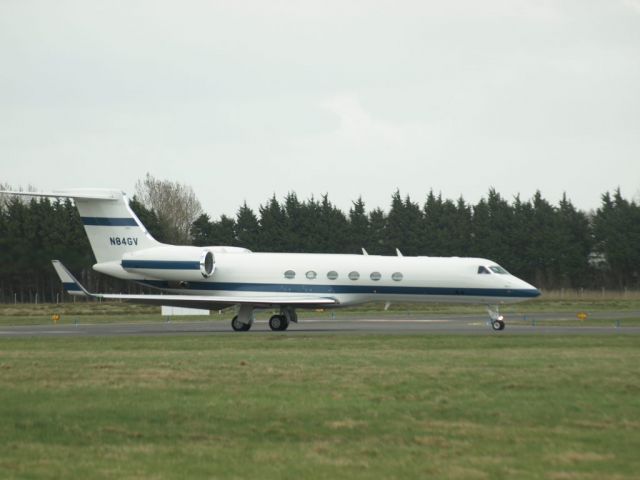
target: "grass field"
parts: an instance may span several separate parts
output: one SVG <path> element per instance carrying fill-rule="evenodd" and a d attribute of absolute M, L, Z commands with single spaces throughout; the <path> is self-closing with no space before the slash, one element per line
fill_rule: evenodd
<path fill-rule="evenodd" d="M 640 456 L 640 338 L 636 336 L 561 337 L 513 336 L 308 336 L 280 334 L 241 336 L 231 334 L 212 336 L 119 337 L 0 339 L 0 478 L 417 478 L 486 479 L 503 478 L 614 479 L 639 478 Z"/>

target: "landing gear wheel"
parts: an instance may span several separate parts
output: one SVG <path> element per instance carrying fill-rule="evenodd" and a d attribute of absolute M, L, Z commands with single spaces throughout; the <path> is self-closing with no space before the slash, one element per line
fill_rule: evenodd
<path fill-rule="evenodd" d="M 504 321 L 500 320 L 496 320 L 492 322 L 491 325 L 494 331 L 500 331 L 504 329 L 505 328 L 505 324 Z"/>
<path fill-rule="evenodd" d="M 283 315 L 274 315 L 269 319 L 269 324 L 270 328 L 274 331 L 284 331 L 288 328 L 289 324 L 289 320 Z"/>
<path fill-rule="evenodd" d="M 238 321 L 238 315 L 234 316 L 232 320 L 231 325 L 234 331 L 247 331 L 251 328 L 251 324 L 246 324 Z"/>

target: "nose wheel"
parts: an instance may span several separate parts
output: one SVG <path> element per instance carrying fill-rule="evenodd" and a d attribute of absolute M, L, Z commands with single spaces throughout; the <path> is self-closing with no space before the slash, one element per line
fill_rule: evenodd
<path fill-rule="evenodd" d="M 492 329 L 495 331 L 500 331 L 504 329 L 505 327 L 505 322 L 501 320 L 496 320 L 491 322 Z"/>
<path fill-rule="evenodd" d="M 497 306 L 488 305 L 487 308 L 490 318 L 491 326 L 494 331 L 502 331 L 505 327 L 504 317 L 499 313 L 499 307 Z"/>

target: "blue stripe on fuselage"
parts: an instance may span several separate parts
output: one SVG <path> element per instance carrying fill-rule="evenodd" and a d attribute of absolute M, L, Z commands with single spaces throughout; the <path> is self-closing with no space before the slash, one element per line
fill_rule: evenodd
<path fill-rule="evenodd" d="M 167 261 L 145 260 L 122 260 L 121 264 L 124 269 L 151 269 L 174 270 L 196 270 L 200 269 L 200 261 Z"/>
<path fill-rule="evenodd" d="M 82 222 L 86 226 L 139 226 L 134 218 L 118 218 L 96 217 L 81 217 Z"/>
<path fill-rule="evenodd" d="M 524 298 L 535 298 L 541 294 L 537 289 L 503 289 L 469 288 L 431 287 L 381 286 L 371 285 L 316 285 L 294 284 L 237 283 L 217 282 L 188 282 L 188 290 L 217 291 L 285 293 L 325 294 L 385 294 L 408 295 L 454 296 L 497 297 Z M 170 288 L 167 281 L 144 281 L 140 283 L 157 288 Z"/>

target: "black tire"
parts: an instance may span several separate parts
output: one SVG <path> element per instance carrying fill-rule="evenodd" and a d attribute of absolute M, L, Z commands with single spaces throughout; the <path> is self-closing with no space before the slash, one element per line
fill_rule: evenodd
<path fill-rule="evenodd" d="M 270 327 L 272 331 L 279 331 L 281 328 L 284 318 L 284 316 L 278 315 L 274 315 L 270 317 L 269 322 L 269 327 Z"/>
<path fill-rule="evenodd" d="M 289 321 L 287 320 L 286 316 L 282 315 L 273 315 L 269 321 L 269 325 L 272 331 L 283 331 L 287 329 L 289 325 Z"/>
<path fill-rule="evenodd" d="M 238 315 L 234 316 L 232 320 L 231 325 L 234 331 L 247 331 L 250 329 L 251 325 L 249 324 L 245 324 L 238 321 Z"/>
<path fill-rule="evenodd" d="M 282 315 L 282 321 L 283 319 L 281 326 L 280 331 L 286 331 L 288 328 L 290 323 L 286 316 Z"/>
<path fill-rule="evenodd" d="M 504 330 L 505 326 L 505 322 L 501 320 L 498 321 L 500 325 L 499 330 Z"/>
<path fill-rule="evenodd" d="M 504 327 L 504 322 L 503 322 L 499 320 L 496 320 L 491 322 L 492 329 L 495 331 L 499 331 L 503 329 Z"/>

